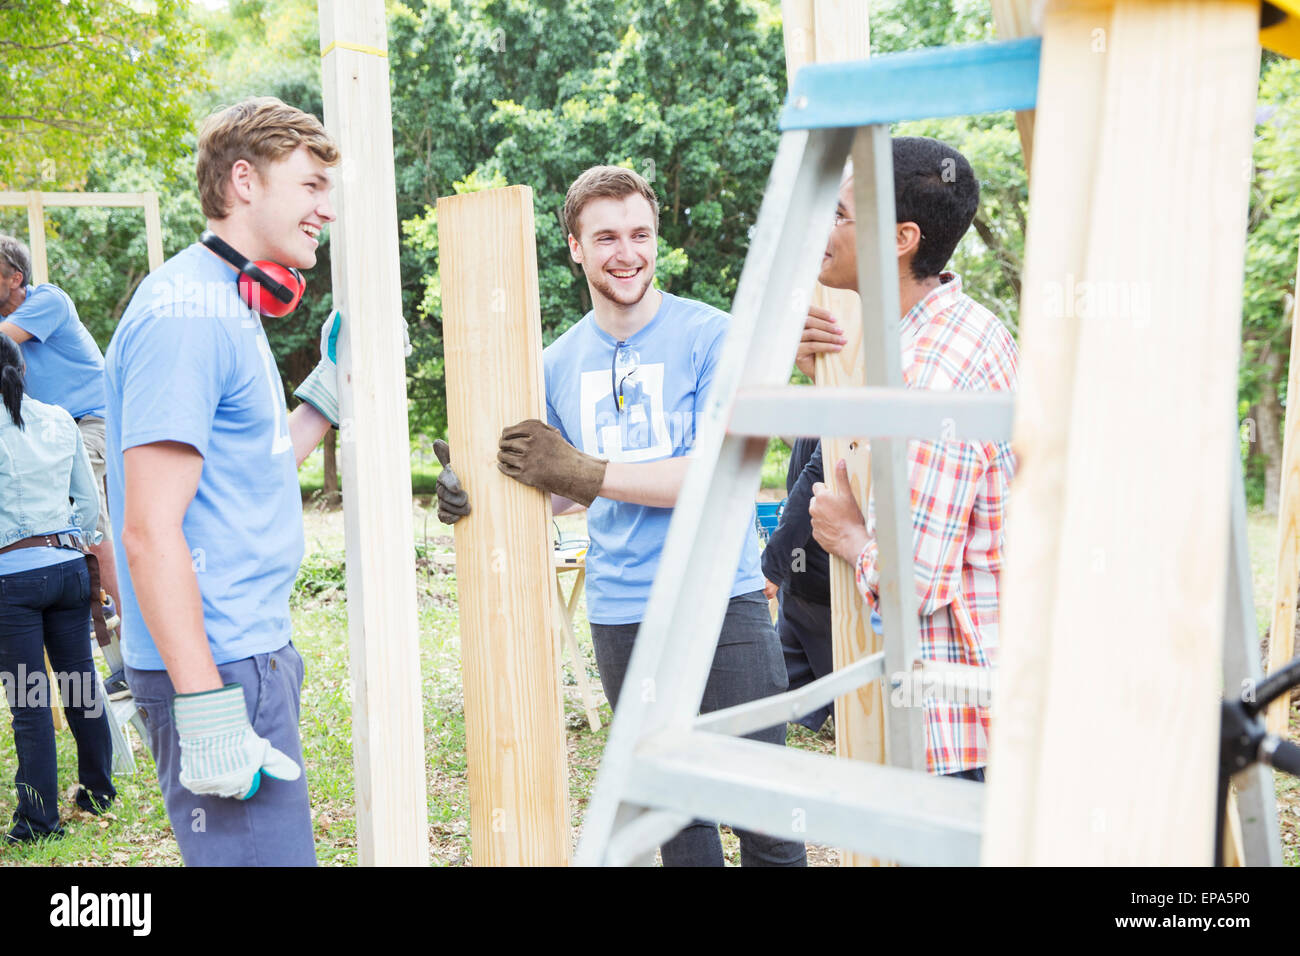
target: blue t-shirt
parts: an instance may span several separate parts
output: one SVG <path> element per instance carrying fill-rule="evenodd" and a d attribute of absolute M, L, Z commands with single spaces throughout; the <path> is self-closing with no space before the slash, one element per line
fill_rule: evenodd
<path fill-rule="evenodd" d="M 544 350 L 548 419 L 569 442 L 586 453 L 615 462 L 646 462 L 687 455 L 693 447 L 697 422 L 713 379 L 729 322 L 728 315 L 706 304 L 666 294 L 652 321 L 626 341 L 615 362 L 617 341 L 601 329 L 591 312 Z M 589 621 L 600 624 L 624 624 L 642 621 L 673 510 L 596 498 L 588 511 L 589 548 L 586 559 L 586 589 Z M 762 590 L 757 537 L 752 520 L 730 596 Z M 616 409 L 615 389 L 622 386 L 623 410 Z"/>
<path fill-rule="evenodd" d="M 37 400 L 62 407 L 74 418 L 105 415 L 104 376 L 104 359 L 94 339 L 79 319 L 75 306 L 68 295 L 54 285 L 43 284 L 35 287 L 27 286 L 25 301 L 8 317 L 0 320 L 11 322 L 33 337 L 20 344 L 26 365 L 26 393 Z"/>
<path fill-rule="evenodd" d="M 157 670 L 165 667 L 140 613 L 122 541 L 124 451 L 145 444 L 171 440 L 191 445 L 205 458 L 197 491 L 184 516 L 183 528 L 202 598 L 204 622 L 215 663 L 221 664 L 276 650 L 290 640 L 289 597 L 303 554 L 301 501 L 282 383 L 258 315 L 237 298 L 236 273 L 201 245 L 194 244 L 169 260 L 141 284 L 113 335 L 106 360 L 109 511 L 113 519 L 120 579 L 125 661 L 134 668 Z"/>

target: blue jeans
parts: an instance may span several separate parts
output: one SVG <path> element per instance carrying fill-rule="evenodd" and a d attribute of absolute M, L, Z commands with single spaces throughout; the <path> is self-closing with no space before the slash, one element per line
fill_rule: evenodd
<path fill-rule="evenodd" d="M 771 622 L 767 601 L 759 591 L 730 598 L 700 710 L 705 713 L 777 694 L 787 690 L 785 666 L 780 645 Z M 591 632 L 603 689 L 615 710 L 640 624 L 606 625 L 591 623 Z M 724 866 L 724 857 L 716 823 L 696 820 L 660 848 L 664 866 Z M 804 843 L 735 828 L 741 847 L 742 866 L 807 866 Z M 749 739 L 780 745 L 785 745 L 785 723 L 748 735 Z"/>
<path fill-rule="evenodd" d="M 56 745 L 51 711 L 51 691 L 43 656 L 48 653 L 66 717 L 77 744 L 80 789 L 76 802 L 84 809 L 95 811 L 105 808 L 117 794 L 111 780 L 112 746 L 105 701 L 99 693 L 91 656 L 89 576 L 85 562 L 79 559 L 32 570 L 0 576 L 0 674 L 11 713 L 18 767 L 16 777 L 18 800 L 10 836 L 21 841 L 62 832 L 59 822 Z"/>
<path fill-rule="evenodd" d="M 180 747 L 170 708 L 176 692 L 166 671 L 134 669 L 128 665 L 125 672 L 135 700 L 143 711 L 168 817 L 187 866 L 316 866 L 316 855 L 305 772 L 292 782 L 263 776 L 258 792 L 250 800 L 196 795 L 179 783 Z M 299 728 L 300 696 L 305 664 L 292 642 L 277 650 L 217 666 L 224 684 L 241 683 L 253 730 L 303 767 Z"/>

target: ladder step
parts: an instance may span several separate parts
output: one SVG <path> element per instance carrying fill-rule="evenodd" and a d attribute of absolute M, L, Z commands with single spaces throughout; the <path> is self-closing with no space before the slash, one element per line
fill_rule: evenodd
<path fill-rule="evenodd" d="M 1014 40 L 918 50 L 872 57 L 868 60 L 809 64 L 797 71 L 780 122 L 781 130 L 857 127 L 947 116 L 1035 108 L 1042 38 L 1031 37 Z"/>
<path fill-rule="evenodd" d="M 662 736 L 645 740 L 631 766 L 624 802 L 658 809 L 682 811 L 745 829 L 838 847 L 881 858 L 916 865 L 975 865 L 979 864 L 984 786 L 970 781 L 933 776 L 904 769 L 830 757 L 744 739 L 697 732 Z"/>
<path fill-rule="evenodd" d="M 1014 408 L 1014 392 L 947 392 L 876 387 L 760 386 L 738 390 L 727 429 L 730 434 L 763 437 L 774 435 L 835 437 L 910 438 L 939 441 L 969 440 L 982 441 L 1010 441 Z"/>

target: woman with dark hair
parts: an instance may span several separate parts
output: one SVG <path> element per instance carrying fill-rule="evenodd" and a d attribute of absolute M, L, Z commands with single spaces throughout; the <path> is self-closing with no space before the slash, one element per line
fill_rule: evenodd
<path fill-rule="evenodd" d="M 80 788 L 75 800 L 82 809 L 100 814 L 117 795 L 111 781 L 111 736 L 90 654 L 91 582 L 83 550 L 93 542 L 99 507 L 94 477 L 79 429 L 66 411 L 23 395 L 24 366 L 20 350 L 7 336 L 0 335 L 0 572 L 0 677 L 11 713 L 18 764 L 16 779 L 18 800 L 7 842 L 23 842 L 64 833 L 59 821 L 56 750 L 51 712 L 52 692 L 43 659 L 47 652 L 78 751 Z"/>

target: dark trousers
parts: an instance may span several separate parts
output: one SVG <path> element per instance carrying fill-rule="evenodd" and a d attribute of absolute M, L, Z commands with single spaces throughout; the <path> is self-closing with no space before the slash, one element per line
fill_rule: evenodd
<path fill-rule="evenodd" d="M 306 773 L 291 782 L 264 776 L 255 796 L 247 800 L 195 794 L 180 783 L 180 742 L 172 716 L 172 700 L 177 695 L 166 670 L 137 670 L 127 665 L 126 676 L 135 700 L 143 712 L 162 793 L 174 834 L 187 866 L 316 866 L 316 857 Z M 301 690 L 305 675 L 304 660 L 291 642 L 277 650 L 217 666 L 224 684 L 240 683 L 253 730 L 300 765 L 304 765 L 299 730 Z"/>
<path fill-rule="evenodd" d="M 781 693 L 788 688 L 784 662 L 762 591 L 733 597 L 727 609 L 700 709 L 705 713 Z M 639 624 L 608 625 L 590 624 L 601 682 L 607 698 L 616 710 Z M 698 819 L 660 848 L 664 866 L 724 866 L 724 859 L 717 824 Z M 804 842 L 735 829 L 740 842 L 742 866 L 807 866 Z M 746 736 L 750 739 L 784 746 L 785 723 Z"/>
<path fill-rule="evenodd" d="M 830 673 L 833 669 L 832 632 L 832 615 L 830 606 L 806 600 L 786 588 L 781 588 L 777 624 L 790 690 L 798 689 Z M 814 732 L 819 730 L 832 713 L 833 705 L 828 704 L 796 721 Z"/>
<path fill-rule="evenodd" d="M 76 800 L 86 810 L 101 810 L 117 795 L 111 780 L 112 745 L 105 700 L 100 695 L 91 657 L 89 576 L 84 560 L 73 560 L 33 570 L 0 576 L 0 674 L 11 713 L 18 767 L 16 777 L 18 800 L 11 837 L 24 840 L 62 832 L 59 823 L 56 746 L 50 709 L 52 696 L 43 656 L 47 652 L 63 701 L 66 718 L 77 743 L 79 779 L 82 787 Z"/>

